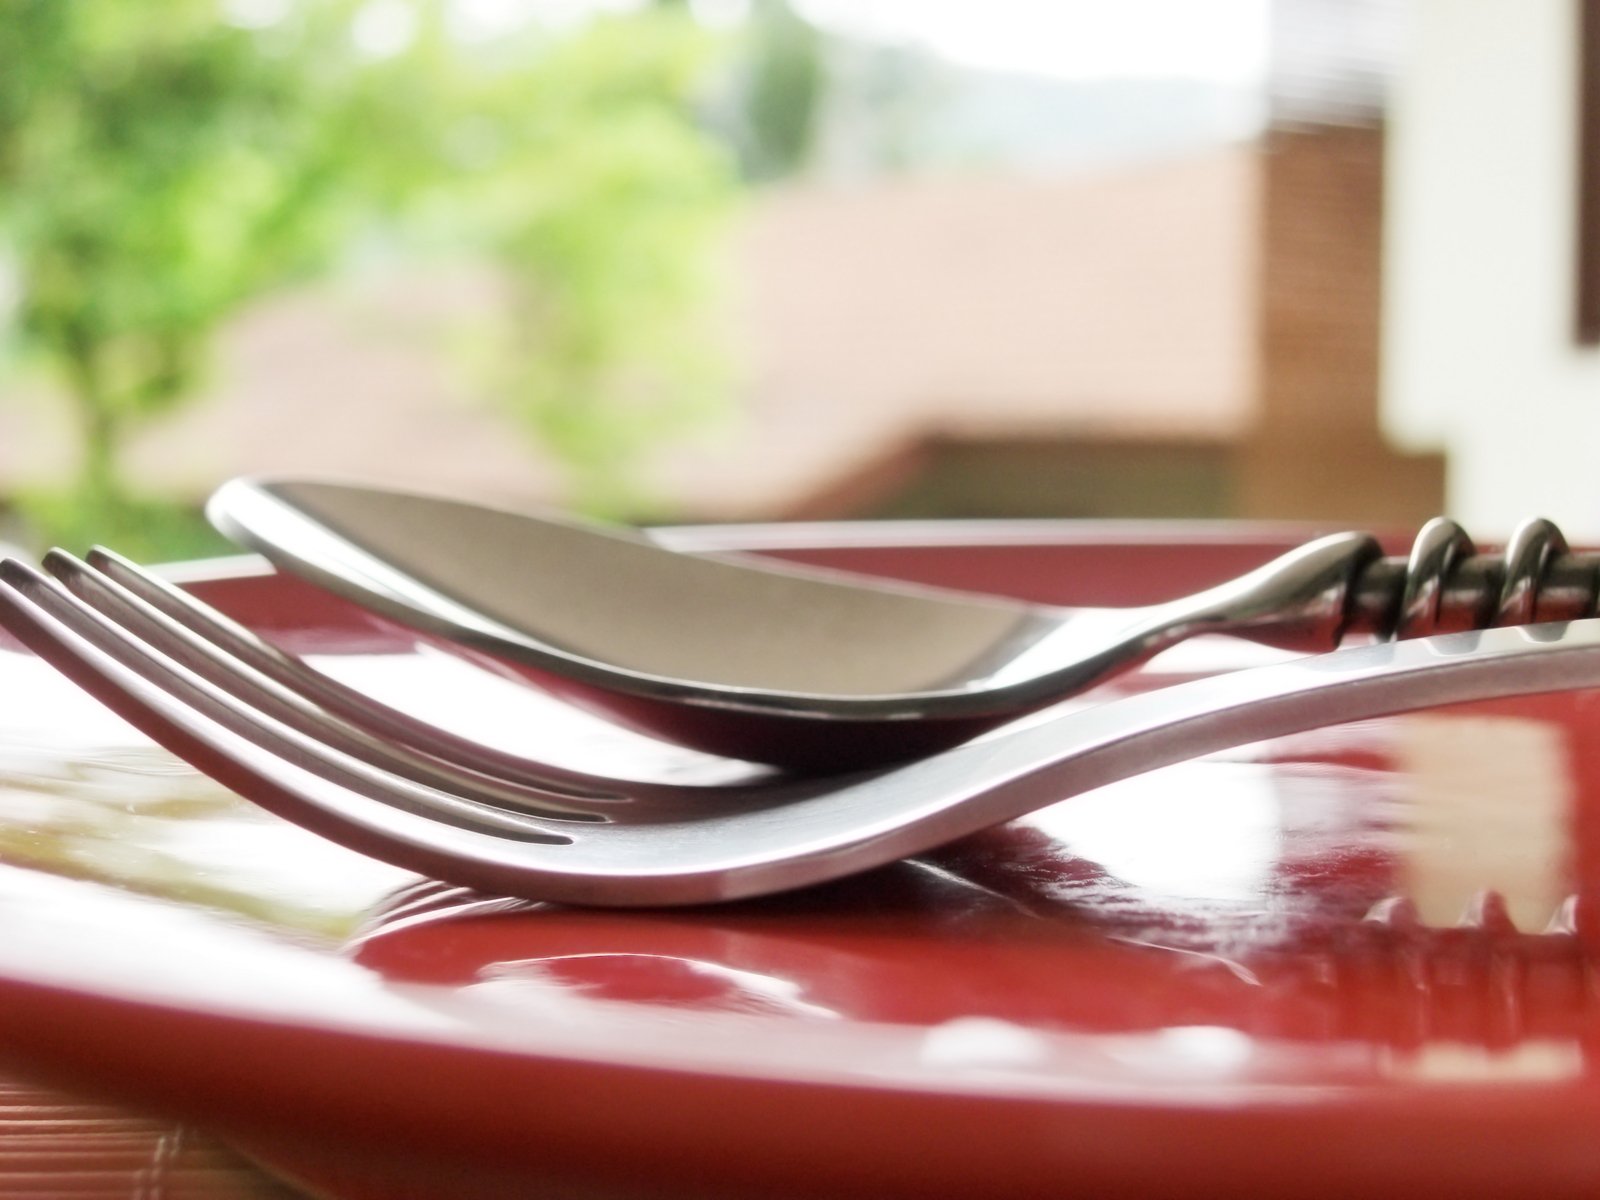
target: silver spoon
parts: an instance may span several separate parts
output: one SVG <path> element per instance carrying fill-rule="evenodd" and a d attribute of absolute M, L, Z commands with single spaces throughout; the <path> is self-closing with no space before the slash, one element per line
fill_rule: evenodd
<path fill-rule="evenodd" d="M 1584 617 L 1595 611 L 1598 559 L 1568 552 L 1559 531 L 1546 520 L 1522 525 L 1502 556 L 1479 555 L 1459 526 L 1438 519 L 1419 533 L 1410 560 L 1386 558 L 1372 535 L 1345 532 L 1311 542 L 1231 582 L 1168 603 L 1127 609 L 1065 609 L 728 556 L 693 555 L 666 549 L 638 533 L 557 516 L 515 513 L 433 496 L 309 479 L 241 479 L 219 488 L 207 510 L 218 528 L 283 568 L 401 623 L 442 638 L 496 664 L 516 664 L 545 685 L 628 724 L 698 749 L 812 771 L 862 766 L 925 755 L 1095 684 L 1188 637 L 1213 632 L 1327 650 L 1357 630 L 1389 637 Z"/>

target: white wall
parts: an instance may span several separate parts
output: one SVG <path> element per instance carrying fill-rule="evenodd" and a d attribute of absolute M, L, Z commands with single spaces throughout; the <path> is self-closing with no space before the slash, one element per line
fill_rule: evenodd
<path fill-rule="evenodd" d="M 1396 443 L 1411 449 L 1440 448 L 1449 454 L 1448 510 L 1486 541 L 1531 514 L 1548 516 L 1579 538 L 1600 538 L 1600 352 L 1573 344 L 1573 310 L 1576 111 L 1576 6 L 1572 0 L 1412 0 L 1392 99 L 1387 173 L 1384 317 L 1383 424 Z"/>

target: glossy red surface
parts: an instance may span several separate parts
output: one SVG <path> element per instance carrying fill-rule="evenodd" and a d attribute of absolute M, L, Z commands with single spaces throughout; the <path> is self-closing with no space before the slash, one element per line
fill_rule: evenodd
<path fill-rule="evenodd" d="M 462 893 L 374 864 L 248 808 L 144 742 L 24 653 L 0 644 L 0 1058 L 68 1084 L 223 1126 L 237 1143 L 324 1194 L 368 1198 L 531 1194 L 731 1196 L 1122 1195 L 1136 1196 L 1591 1195 L 1600 1184 L 1596 890 L 1600 874 L 1600 693 L 1571 693 L 1424 713 L 1261 743 L 1082 796 L 932 855 L 836 885 L 762 902 L 671 912 L 588 912 Z M 285 579 L 212 572 L 197 585 L 209 598 L 351 681 L 491 737 L 606 771 L 711 778 L 724 765 L 611 730 Z M 1225 530 L 1189 540 L 1117 530 L 944 535 L 866 529 L 899 544 L 789 551 L 808 559 L 974 586 L 1063 603 L 1143 602 L 1237 572 L 1295 538 Z M 1254 662 L 1273 652 L 1222 641 L 1179 649 L 1121 687 L 1155 687 L 1180 675 Z"/>

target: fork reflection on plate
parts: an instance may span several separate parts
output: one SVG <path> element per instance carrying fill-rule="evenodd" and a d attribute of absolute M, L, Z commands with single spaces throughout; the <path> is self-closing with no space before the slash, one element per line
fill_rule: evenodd
<path fill-rule="evenodd" d="M 45 559 L 56 580 L 14 560 L 0 565 L 0 625 L 155 740 L 249 800 L 352 848 L 440 879 L 531 898 L 601 905 L 685 904 L 752 896 L 829 880 L 911 855 L 1106 783 L 1226 747 L 1328 724 L 1454 702 L 1600 685 L 1600 621 L 1507 628 L 1363 647 L 1170 687 L 999 731 L 982 740 L 898 767 L 818 779 L 775 778 L 739 785 L 642 784 L 526 765 L 516 778 L 510 757 L 471 760 L 458 739 L 429 740 L 429 729 L 339 688 L 322 689 L 310 669 L 281 654 L 246 663 L 248 637 L 229 647 L 198 613 L 173 620 L 112 575 L 139 585 L 144 573 L 103 554 L 91 565 L 56 552 Z M 270 675 L 258 668 L 271 658 L 291 669 Z"/>

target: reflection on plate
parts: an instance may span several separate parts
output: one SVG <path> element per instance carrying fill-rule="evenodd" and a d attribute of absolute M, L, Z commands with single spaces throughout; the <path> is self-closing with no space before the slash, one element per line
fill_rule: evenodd
<path fill-rule="evenodd" d="M 67 1083 L 209 1121 L 286 1174 L 340 1196 L 561 1194 L 610 1195 L 1114 1195 L 1589 1195 L 1600 1183 L 1596 891 L 1600 868 L 1600 694 L 1571 693 L 1441 710 L 1263 742 L 1072 799 L 1022 821 L 860 878 L 769 900 L 675 912 L 590 912 L 462 892 L 362 859 L 252 809 L 152 748 L 21 651 L 0 642 L 0 998 L 4 1057 Z M 207 596 L 347 680 L 484 737 L 615 773 L 712 779 L 728 766 L 612 729 L 288 580 L 239 564 L 193 571 Z M 1189 588 L 1270 555 L 1273 539 L 1222 541 L 929 534 L 796 555 L 970 587 L 975 562 L 988 586 L 1058 603 L 1134 602 Z M 1131 687 L 1253 660 L 1258 652 L 1220 641 L 1156 661 Z"/>

